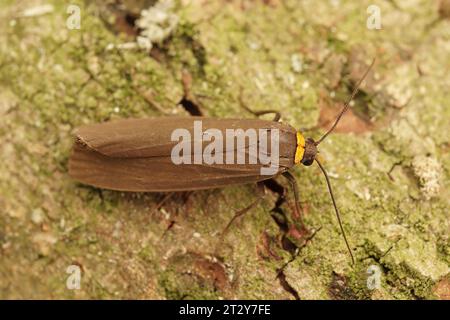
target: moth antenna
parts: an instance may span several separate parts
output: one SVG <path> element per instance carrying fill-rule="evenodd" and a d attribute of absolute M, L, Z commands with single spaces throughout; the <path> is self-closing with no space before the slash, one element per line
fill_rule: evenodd
<path fill-rule="evenodd" d="M 325 177 L 328 188 L 332 201 L 335 211 L 336 215 L 340 228 L 342 234 L 347 248 L 350 255 L 352 261 L 352 265 L 354 265 L 355 261 L 348 241 L 341 220 L 339 211 L 337 207 L 329 178 L 327 173 L 326 171 L 318 159 L 316 158 L 315 160 L 319 166 Z"/>
<path fill-rule="evenodd" d="M 369 72 L 372 68 L 375 62 L 375 58 L 374 58 L 371 64 L 356 85 L 351 95 L 347 101 L 346 102 L 343 108 L 337 117 L 334 123 L 330 129 L 317 141 L 315 142 L 316 146 L 320 144 L 335 128 L 339 122 L 344 113 L 348 110 L 349 107 L 351 102 L 355 96 L 358 92 L 361 84 L 366 77 Z"/>

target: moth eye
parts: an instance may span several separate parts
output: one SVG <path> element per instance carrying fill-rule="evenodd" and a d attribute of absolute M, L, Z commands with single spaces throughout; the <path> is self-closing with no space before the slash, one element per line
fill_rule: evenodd
<path fill-rule="evenodd" d="M 306 160 L 303 162 L 301 163 L 305 166 L 311 166 L 314 161 L 313 159 L 310 159 Z"/>

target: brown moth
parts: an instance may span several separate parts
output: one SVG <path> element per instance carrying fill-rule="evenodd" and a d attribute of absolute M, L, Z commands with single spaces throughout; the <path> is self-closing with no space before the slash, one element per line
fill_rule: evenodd
<path fill-rule="evenodd" d="M 200 117 L 161 117 L 163 118 L 129 119 L 85 126 L 78 130 L 76 142 L 69 163 L 69 174 L 80 182 L 102 188 L 124 191 L 135 191 L 158 192 L 197 190 L 223 187 L 229 185 L 251 183 L 271 178 L 290 169 L 294 164 L 294 158 L 297 146 L 296 130 L 289 125 L 278 122 L 254 119 L 216 119 Z M 196 164 L 192 163 L 174 164 L 172 157 L 172 151 L 178 142 L 171 139 L 172 132 L 179 127 L 190 131 L 192 139 L 184 142 L 193 145 L 198 142 L 202 143 L 201 153 L 209 142 L 194 140 L 194 121 L 202 120 L 203 130 L 214 129 L 222 131 L 224 140 L 226 135 L 225 130 L 230 128 L 246 130 L 255 128 L 271 130 L 279 129 L 279 169 L 271 175 L 261 175 L 260 171 L 264 164 L 236 164 L 218 163 L 208 164 L 204 163 Z M 233 148 L 222 153 L 234 153 L 243 152 L 247 154 L 250 147 L 250 140 L 245 138 L 243 145 L 234 144 Z M 225 141 L 214 141 L 226 145 Z M 192 157 L 197 152 L 192 149 Z M 270 157 L 270 149 L 266 155 Z"/>
<path fill-rule="evenodd" d="M 288 172 L 296 165 L 301 163 L 307 167 L 316 162 L 325 176 L 337 218 L 349 252 L 353 262 L 353 257 L 343 228 L 327 174 L 318 157 L 318 145 L 332 132 L 347 109 L 350 102 L 357 93 L 359 86 L 374 64 L 375 59 L 360 80 L 331 128 L 317 141 L 307 138 L 287 124 L 279 122 L 279 113 L 272 111 L 262 111 L 254 114 L 276 113 L 275 121 L 255 119 L 218 119 L 203 117 L 170 117 L 139 119 L 128 119 L 84 126 L 78 129 L 74 146 L 69 162 L 69 174 L 75 179 L 83 183 L 101 188 L 123 191 L 146 192 L 165 192 L 210 189 L 239 184 L 255 183 L 281 175 L 285 176 L 292 184 L 294 191 L 296 210 L 299 211 L 298 189 L 294 176 Z M 231 147 L 215 149 L 213 154 L 216 160 L 223 159 L 215 162 L 195 161 L 203 158 L 203 152 L 213 141 L 216 145 L 224 147 L 229 141 L 227 133 L 231 128 L 240 134 L 233 138 L 240 139 L 249 130 L 255 129 L 267 133 L 254 139 L 241 139 L 241 143 L 233 143 Z M 179 142 L 172 136 L 176 129 L 182 129 L 188 138 L 184 139 L 186 161 L 182 164 L 174 161 L 173 153 Z M 274 146 L 277 146 L 275 170 L 269 174 L 262 174 L 262 169 L 267 168 L 268 164 L 253 158 L 252 150 L 263 150 L 262 155 L 270 159 L 274 154 Z M 224 159 L 235 159 L 243 155 L 249 160 L 245 163 L 228 163 Z M 195 127 L 197 121 L 201 121 L 202 134 L 196 134 Z M 210 131 L 215 133 L 214 139 L 204 139 L 204 133 Z M 276 140 L 269 132 L 277 132 Z"/>

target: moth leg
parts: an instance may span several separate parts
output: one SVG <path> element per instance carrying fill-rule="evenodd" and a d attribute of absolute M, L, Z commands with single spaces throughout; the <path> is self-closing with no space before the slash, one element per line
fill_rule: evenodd
<path fill-rule="evenodd" d="M 274 209 L 275 208 L 279 208 L 285 201 L 285 187 L 280 184 L 275 178 L 271 178 L 263 181 L 265 187 L 272 192 L 277 194 L 277 198 Z"/>
<path fill-rule="evenodd" d="M 243 106 L 244 109 L 249 112 L 258 117 L 262 115 L 269 114 L 273 114 L 275 115 L 273 119 L 274 122 L 278 122 L 281 118 L 281 113 L 275 110 L 268 110 L 254 111 L 245 106 L 245 107 Z"/>
<path fill-rule="evenodd" d="M 274 122 L 279 122 L 279 121 L 281 118 L 281 113 L 277 111 L 273 110 L 267 110 L 252 112 L 250 110 L 246 110 L 248 111 L 259 117 L 260 116 L 266 114 L 275 114 L 275 115 L 273 119 Z"/>
<path fill-rule="evenodd" d="M 231 226 L 236 220 L 255 207 L 262 201 L 265 195 L 265 191 L 263 182 L 258 182 L 256 186 L 257 186 L 257 189 L 258 195 L 257 199 L 248 206 L 242 209 L 237 211 L 230 221 L 228 223 L 224 229 L 221 236 L 221 239 L 223 239 Z"/>
<path fill-rule="evenodd" d="M 153 216 L 153 214 L 159 210 L 175 193 L 173 192 L 169 192 L 171 193 L 164 194 L 163 198 L 150 210 L 150 215 Z"/>
<path fill-rule="evenodd" d="M 183 89 L 184 93 L 182 98 L 179 102 L 188 113 L 192 116 L 204 116 L 204 113 L 202 111 L 202 105 L 192 93 L 191 91 L 192 81 L 192 77 L 189 72 L 188 73 L 185 69 L 182 73 L 182 79 Z"/>
<path fill-rule="evenodd" d="M 302 227 L 306 230 L 306 227 L 303 220 L 303 210 L 302 206 L 300 202 L 299 190 L 298 185 L 296 179 L 290 172 L 287 171 L 281 174 L 290 182 L 290 183 L 294 193 L 295 203 L 295 208 L 296 216 L 299 217 L 300 223 Z"/>
<path fill-rule="evenodd" d="M 275 110 L 267 110 L 255 111 L 249 108 L 243 99 L 242 94 L 242 89 L 241 92 L 239 96 L 239 100 L 240 106 L 248 112 L 258 117 L 262 115 L 269 114 L 273 114 L 275 115 L 273 120 L 274 122 L 278 122 L 281 118 L 281 114 L 279 111 Z"/>

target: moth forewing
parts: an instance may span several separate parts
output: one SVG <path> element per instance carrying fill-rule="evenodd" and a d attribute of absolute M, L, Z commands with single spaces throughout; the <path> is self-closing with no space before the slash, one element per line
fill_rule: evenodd
<path fill-rule="evenodd" d="M 69 161 L 69 172 L 72 177 L 80 182 L 102 188 L 125 191 L 141 191 L 156 192 L 193 190 L 223 187 L 229 185 L 251 183 L 268 179 L 293 166 L 296 146 L 296 130 L 288 125 L 276 122 L 256 119 L 218 119 L 199 117 L 182 118 L 164 117 L 158 118 L 121 120 L 86 126 L 79 129 L 73 151 Z M 232 145 L 227 138 L 227 129 L 238 132 Z M 253 155 L 261 148 L 266 148 L 260 154 L 265 157 L 262 162 L 258 155 Z M 260 137 L 260 132 L 268 132 L 268 138 L 264 139 L 264 133 Z M 271 155 L 272 150 L 278 151 L 276 157 Z M 272 138 L 273 132 L 278 132 L 278 137 Z M 256 130 L 256 137 L 248 131 Z M 220 146 L 227 146 L 223 150 L 218 150 Z M 247 135 L 244 140 L 240 133 Z M 197 123 L 201 120 L 201 128 Z M 270 168 L 271 172 L 263 171 Z M 275 147 L 272 142 L 277 142 Z"/>

